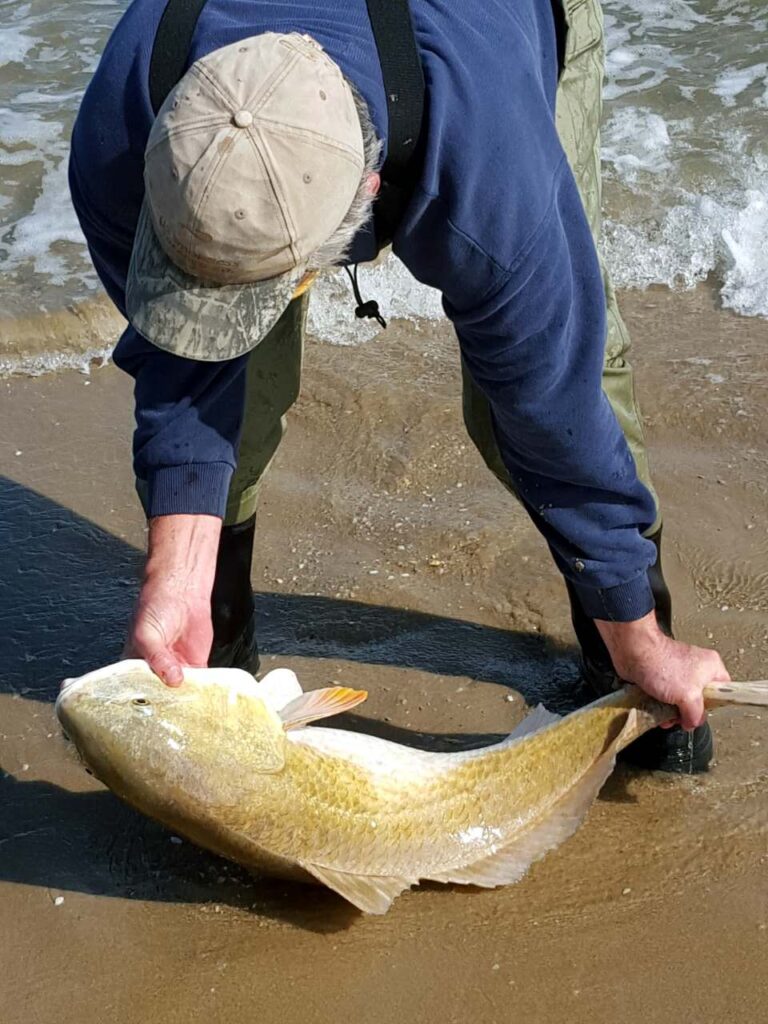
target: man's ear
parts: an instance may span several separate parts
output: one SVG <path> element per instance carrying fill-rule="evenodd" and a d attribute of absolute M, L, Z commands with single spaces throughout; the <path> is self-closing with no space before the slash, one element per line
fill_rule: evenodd
<path fill-rule="evenodd" d="M 372 172 L 368 177 L 368 188 L 369 194 L 374 196 L 379 193 L 381 186 L 381 178 L 379 172 Z"/>

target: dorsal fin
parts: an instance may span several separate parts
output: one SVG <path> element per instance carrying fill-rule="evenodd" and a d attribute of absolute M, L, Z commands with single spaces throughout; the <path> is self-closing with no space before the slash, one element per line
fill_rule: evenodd
<path fill-rule="evenodd" d="M 292 670 L 285 668 L 276 668 L 269 672 L 255 685 L 254 692 L 261 700 L 278 713 L 289 703 L 302 695 L 303 691 L 296 675 Z"/>
<path fill-rule="evenodd" d="M 524 875 L 532 864 L 575 832 L 613 769 L 617 753 L 622 747 L 625 735 L 630 735 L 635 729 L 637 714 L 636 709 L 631 709 L 621 732 L 581 778 L 551 809 L 547 816 L 492 855 L 470 864 L 430 875 L 429 880 L 473 885 L 489 888 L 514 883 Z"/>
<path fill-rule="evenodd" d="M 419 879 L 390 876 L 358 875 L 311 864 L 302 863 L 302 867 L 320 882 L 336 892 L 359 909 L 365 913 L 380 915 L 386 913 L 394 899 L 404 891 L 417 883 Z"/>
<path fill-rule="evenodd" d="M 284 706 L 279 712 L 286 730 L 303 727 L 309 723 L 347 711 L 363 702 L 368 696 L 367 691 L 360 691 L 340 686 L 335 686 L 307 692 L 302 694 Z"/>

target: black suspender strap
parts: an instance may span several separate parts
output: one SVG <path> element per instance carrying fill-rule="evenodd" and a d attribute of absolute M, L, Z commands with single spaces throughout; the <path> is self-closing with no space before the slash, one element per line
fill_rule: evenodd
<path fill-rule="evenodd" d="M 382 188 L 374 207 L 374 215 L 377 243 L 380 248 L 392 240 L 418 178 L 422 155 L 421 142 L 425 103 L 425 79 L 413 28 L 409 0 L 366 0 L 383 76 L 388 113 L 387 156 L 381 171 Z"/>
<path fill-rule="evenodd" d="M 168 95 L 184 74 L 196 26 L 206 0 L 168 0 L 158 26 L 150 61 L 149 78 L 150 98 L 156 116 Z"/>

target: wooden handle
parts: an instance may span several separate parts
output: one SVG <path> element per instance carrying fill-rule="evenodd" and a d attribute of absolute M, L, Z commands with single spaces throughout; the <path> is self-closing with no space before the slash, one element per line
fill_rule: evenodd
<path fill-rule="evenodd" d="M 731 704 L 740 704 L 760 706 L 768 706 L 768 680 L 721 683 L 713 683 L 704 687 L 703 694 L 706 703 Z"/>

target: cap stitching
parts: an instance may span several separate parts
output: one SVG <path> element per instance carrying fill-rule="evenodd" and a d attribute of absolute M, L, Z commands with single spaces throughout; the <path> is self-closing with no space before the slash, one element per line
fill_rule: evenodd
<path fill-rule="evenodd" d="M 239 99 L 232 94 L 214 78 L 203 63 L 206 58 L 202 58 L 194 64 L 188 73 L 201 77 L 213 90 L 222 101 L 233 108 L 243 109 L 243 105 Z M 153 145 L 152 150 L 145 150 L 145 160 L 158 144 L 170 138 L 177 138 L 184 134 L 187 130 L 194 131 L 201 127 L 215 127 L 217 123 L 221 122 L 222 127 L 230 122 L 232 115 L 228 108 L 226 118 L 222 114 L 212 115 L 206 119 L 201 119 L 193 123 L 186 123 L 183 127 L 165 132 L 157 142 Z M 277 67 L 273 73 L 272 90 L 298 59 L 299 55 L 294 54 Z M 245 100 L 246 106 L 252 101 Z M 271 85 L 269 81 L 265 85 Z"/>
<path fill-rule="evenodd" d="M 362 163 L 357 152 L 352 148 L 310 129 L 300 127 L 257 115 L 254 119 L 254 124 L 258 122 L 268 126 L 277 133 L 298 135 L 343 155 L 353 158 L 358 162 Z M 197 130 L 202 127 L 216 127 L 227 128 L 231 127 L 231 118 L 223 118 L 219 114 L 216 119 L 210 118 L 206 121 L 202 120 L 193 123 L 189 123 L 165 133 L 152 147 L 145 152 L 145 160 L 161 144 L 170 139 L 176 139 Z M 252 125 L 247 129 L 237 129 L 238 134 L 242 131 L 252 129 Z"/>
<path fill-rule="evenodd" d="M 295 50 L 292 55 L 276 68 L 272 78 L 261 84 L 260 88 L 263 92 L 257 89 L 255 94 L 248 100 L 249 105 L 253 105 L 255 110 L 260 110 L 263 106 L 271 97 L 278 86 L 293 68 L 302 55 Z"/>
<path fill-rule="evenodd" d="M 270 126 L 270 130 L 277 134 L 300 137 L 317 146 L 332 151 L 358 165 L 362 169 L 364 162 L 360 155 L 349 147 L 335 142 L 320 134 L 311 130 L 285 124 L 265 118 L 259 118 L 259 122 Z"/>
<path fill-rule="evenodd" d="M 231 93 L 216 80 L 208 70 L 206 66 L 199 62 L 199 65 L 195 65 L 194 68 L 199 75 L 204 78 L 207 82 L 224 102 L 234 107 L 239 108 L 239 102 Z"/>
<path fill-rule="evenodd" d="M 202 58 L 191 67 L 177 84 L 166 99 L 161 110 L 165 108 L 171 99 L 180 93 L 182 87 L 185 83 L 186 79 L 203 78 L 202 85 L 208 84 L 213 87 L 214 91 L 219 92 L 216 88 L 216 83 L 205 73 L 205 69 L 200 62 L 206 58 Z M 208 118 L 218 118 L 223 117 L 221 113 L 214 115 L 206 115 L 206 118 L 199 119 L 205 124 Z M 160 139 L 170 136 L 171 132 L 166 132 Z M 158 117 L 154 122 L 157 123 Z"/>
<path fill-rule="evenodd" d="M 219 114 L 214 117 L 213 115 L 193 121 L 185 121 L 181 126 L 175 126 L 169 130 L 164 131 L 156 141 L 149 147 L 145 151 L 145 157 L 147 157 L 159 146 L 170 139 L 175 139 L 189 132 L 196 131 L 202 128 L 219 126 L 223 127 L 228 126 L 232 120 Z"/>
<path fill-rule="evenodd" d="M 203 62 L 206 58 L 202 58 L 193 68 L 205 79 L 224 101 L 229 103 L 234 108 L 243 110 L 243 105 L 239 99 L 214 77 L 212 73 Z M 286 66 L 291 67 L 297 57 L 285 60 L 275 68 L 272 74 L 272 78 L 263 83 L 264 88 L 271 87 L 273 78 L 278 80 L 282 77 L 281 73 Z"/>
<path fill-rule="evenodd" d="M 224 152 L 220 152 L 205 181 L 200 198 L 193 211 L 192 236 L 194 238 L 194 231 L 198 226 L 200 222 L 200 217 L 199 212 L 203 204 L 207 198 L 212 187 L 213 181 L 216 176 L 220 166 L 231 152 L 232 147 L 228 147 Z M 188 251 L 191 256 L 191 247 L 192 243 L 190 241 Z"/>
<path fill-rule="evenodd" d="M 247 132 L 252 146 L 265 170 L 275 199 L 276 205 L 284 225 L 288 239 L 289 246 L 294 259 L 298 260 L 299 254 L 295 246 L 296 228 L 289 211 L 285 212 L 288 205 L 285 197 L 276 180 L 275 169 L 272 163 L 271 154 L 261 131 L 252 126 Z M 256 145 L 256 134 L 261 142 L 261 147 Z"/>

